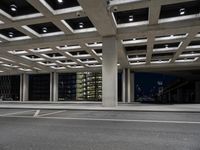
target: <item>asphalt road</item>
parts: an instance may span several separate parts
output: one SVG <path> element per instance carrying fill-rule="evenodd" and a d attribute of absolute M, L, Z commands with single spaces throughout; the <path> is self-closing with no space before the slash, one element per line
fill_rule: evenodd
<path fill-rule="evenodd" d="M 0 150 L 200 150 L 200 113 L 174 113 L 161 112 L 140 112 L 106 111 L 89 111 L 45 110 L 36 110 L 0 109 Z"/>

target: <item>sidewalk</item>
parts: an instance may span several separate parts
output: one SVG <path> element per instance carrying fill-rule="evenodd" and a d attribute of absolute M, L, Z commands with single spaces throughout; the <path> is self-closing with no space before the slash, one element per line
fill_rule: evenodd
<path fill-rule="evenodd" d="M 116 107 L 103 107 L 101 103 L 102 102 L 67 102 L 63 103 L 57 102 L 58 103 L 46 102 L 0 102 L 0 109 L 26 109 L 44 109 L 69 110 L 83 110 L 104 111 L 138 111 L 157 112 L 199 112 L 200 114 L 200 104 L 178 104 L 170 105 L 152 104 L 148 104 L 132 103 L 128 104 L 118 103 L 120 104 Z"/>

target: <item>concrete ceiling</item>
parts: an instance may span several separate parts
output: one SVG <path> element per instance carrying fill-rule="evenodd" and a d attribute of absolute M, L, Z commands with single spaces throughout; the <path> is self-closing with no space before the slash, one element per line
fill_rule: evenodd
<path fill-rule="evenodd" d="M 3 0 L 0 9 L 0 74 L 36 73 L 51 72 L 101 71 L 102 57 L 101 53 L 102 45 L 102 38 L 106 36 L 116 36 L 118 41 L 118 57 L 119 69 L 124 68 L 130 68 L 134 71 L 155 70 L 184 70 L 188 69 L 197 70 L 200 65 L 200 0 L 70 0 L 68 4 L 66 0 L 62 0 L 59 4 L 58 0 L 20 0 L 20 3 L 12 3 L 12 0 Z M 12 12 L 13 8 L 17 10 Z M 24 10 L 29 9 L 29 11 Z"/>

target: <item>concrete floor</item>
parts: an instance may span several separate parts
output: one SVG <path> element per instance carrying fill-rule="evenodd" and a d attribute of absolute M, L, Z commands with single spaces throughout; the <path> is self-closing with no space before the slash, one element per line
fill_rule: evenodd
<path fill-rule="evenodd" d="M 133 150 L 180 150 L 200 150 L 200 145 L 199 141 L 200 137 L 200 113 L 156 112 L 139 112 L 117 111 L 84 111 L 62 110 L 39 110 L 17 109 L 0 109 L 0 150 L 65 150 L 63 149 L 72 150 Z"/>

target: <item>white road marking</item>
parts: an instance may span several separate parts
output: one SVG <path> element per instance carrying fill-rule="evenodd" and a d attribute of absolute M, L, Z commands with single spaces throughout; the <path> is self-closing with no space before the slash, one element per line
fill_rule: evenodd
<path fill-rule="evenodd" d="M 61 113 L 66 111 L 64 110 L 60 111 L 57 111 L 49 113 L 45 113 L 45 114 L 38 115 L 38 117 L 41 117 L 51 115 Z"/>
<path fill-rule="evenodd" d="M 39 115 L 40 111 L 41 110 L 36 110 L 36 111 L 33 117 L 37 117 Z"/>
<path fill-rule="evenodd" d="M 119 119 L 106 119 L 90 118 L 73 118 L 57 117 L 42 117 L 39 116 L 36 118 L 41 119 L 51 119 L 66 120 L 74 120 L 89 121 L 100 121 L 115 122 L 134 122 L 138 123 L 136 122 L 143 123 L 161 123 L 176 124 L 200 124 L 200 122 L 190 121 L 170 121 L 154 120 L 135 120 Z M 16 118 L 28 118 L 30 119 L 34 117 L 26 116 L 7 116 L 5 117 Z"/>
<path fill-rule="evenodd" d="M 1 115 L 0 116 L 4 117 L 2 116 L 7 116 L 19 114 L 30 112 L 34 111 L 36 110 L 29 110 L 25 111 L 20 111 L 12 113 L 9 113 Z"/>

